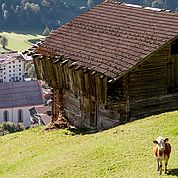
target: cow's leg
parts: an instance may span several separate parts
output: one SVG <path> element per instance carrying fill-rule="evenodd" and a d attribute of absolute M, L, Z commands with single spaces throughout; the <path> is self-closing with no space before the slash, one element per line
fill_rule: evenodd
<path fill-rule="evenodd" d="M 157 171 L 161 170 L 160 169 L 160 160 L 161 159 L 157 158 L 157 164 L 158 168 Z"/>
<path fill-rule="evenodd" d="M 162 159 L 160 159 L 160 164 L 159 168 L 160 166 L 159 171 L 160 171 L 159 174 L 160 176 L 162 173 Z"/>
<path fill-rule="evenodd" d="M 168 162 L 168 158 L 166 158 L 165 161 L 165 175 L 167 172 L 167 168 Z"/>

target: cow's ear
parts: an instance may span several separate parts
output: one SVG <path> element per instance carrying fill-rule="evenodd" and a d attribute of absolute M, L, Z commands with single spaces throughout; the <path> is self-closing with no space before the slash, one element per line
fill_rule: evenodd
<path fill-rule="evenodd" d="M 154 145 L 155 144 L 157 144 L 159 143 L 155 140 L 153 140 Z"/>
<path fill-rule="evenodd" d="M 166 142 L 169 141 L 168 137 L 167 139 L 166 137 L 164 141 Z"/>

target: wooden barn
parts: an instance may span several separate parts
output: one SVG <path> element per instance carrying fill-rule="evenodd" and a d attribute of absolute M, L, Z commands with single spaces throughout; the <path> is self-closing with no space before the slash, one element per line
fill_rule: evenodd
<path fill-rule="evenodd" d="M 145 7 L 117 2 L 109 0 L 105 1 L 58 29 L 54 31 L 41 43 L 32 48 L 29 53 L 33 58 L 39 80 L 45 80 L 53 89 L 53 102 L 52 106 L 53 122 L 58 116 L 59 112 L 63 114 L 69 121 L 77 127 L 85 127 L 98 130 L 108 128 L 146 116 L 159 113 L 178 109 L 178 13 L 174 13 L 167 10 Z"/>

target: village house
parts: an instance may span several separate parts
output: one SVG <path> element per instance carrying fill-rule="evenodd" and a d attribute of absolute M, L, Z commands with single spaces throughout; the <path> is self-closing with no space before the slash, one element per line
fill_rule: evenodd
<path fill-rule="evenodd" d="M 38 79 L 46 81 L 53 89 L 52 106 L 52 110 L 53 116 L 52 121 L 56 120 L 60 112 L 72 123 L 77 127 L 85 127 L 98 130 L 108 128 L 146 116 L 159 113 L 178 109 L 178 13 L 174 13 L 167 10 L 145 7 L 107 0 L 71 21 L 71 22 L 52 32 L 42 43 L 32 48 L 28 51 L 33 57 L 37 73 Z"/>
<path fill-rule="evenodd" d="M 51 119 L 51 115 L 52 115 L 51 111 L 51 107 L 47 106 L 37 106 L 32 108 L 28 111 L 30 111 L 31 119 L 31 123 L 34 125 L 48 125 L 50 123 Z"/>
<path fill-rule="evenodd" d="M 0 83 L 9 82 L 20 81 L 24 81 L 25 69 L 25 65 L 27 62 L 31 62 L 31 58 L 25 56 L 21 53 L 16 51 L 12 51 L 12 52 L 1 53 L 0 56 Z"/>
<path fill-rule="evenodd" d="M 25 81 L 23 82 L 16 82 L 0 83 L 0 122 L 13 122 L 17 124 L 21 124 L 25 126 L 26 127 L 30 127 L 31 123 L 30 109 L 37 106 L 43 106 L 44 102 L 43 96 L 42 93 L 41 88 L 38 81 Z"/>

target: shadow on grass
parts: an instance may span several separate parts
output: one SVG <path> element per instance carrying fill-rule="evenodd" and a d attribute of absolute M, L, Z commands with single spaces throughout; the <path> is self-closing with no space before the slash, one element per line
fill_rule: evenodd
<path fill-rule="evenodd" d="M 70 133 L 67 132 L 64 134 L 69 135 L 74 135 L 72 136 L 76 135 L 80 135 L 93 134 L 97 132 L 94 130 L 89 129 L 85 128 L 78 129 L 76 128 L 69 128 L 68 131 L 69 129 Z"/>
<path fill-rule="evenodd" d="M 0 53 L 4 53 L 12 51 L 11 49 L 7 48 L 0 48 Z"/>
<path fill-rule="evenodd" d="M 3 48 L 7 51 L 12 51 L 12 50 L 8 48 Z"/>
<path fill-rule="evenodd" d="M 178 176 L 178 168 L 174 169 L 169 169 L 168 173 L 167 174 L 167 175 Z"/>

